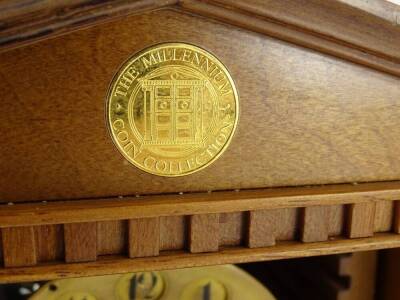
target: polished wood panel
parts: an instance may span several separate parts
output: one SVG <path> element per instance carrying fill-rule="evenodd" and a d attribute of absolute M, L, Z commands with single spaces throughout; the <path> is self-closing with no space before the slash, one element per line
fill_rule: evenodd
<path fill-rule="evenodd" d="M 345 221 L 346 221 L 345 217 L 346 209 L 345 205 L 333 205 L 329 207 L 329 211 L 328 232 L 329 236 L 338 236 L 342 234 L 345 228 Z"/>
<path fill-rule="evenodd" d="M 0 4 L 0 11 L 5 11 L 0 16 L 0 21 L 3 25 L 0 31 L 0 50 L 12 48 L 44 38 L 71 31 L 90 24 L 96 24 L 108 19 L 141 13 L 166 6 L 178 10 L 187 10 L 202 14 L 207 17 L 214 18 L 249 29 L 332 54 L 377 68 L 398 74 L 400 69 L 398 50 L 399 46 L 392 42 L 399 39 L 400 30 L 394 25 L 399 24 L 400 7 L 386 1 L 367 2 L 351 0 L 340 0 L 322 1 L 316 0 L 299 2 L 295 0 L 271 0 L 267 1 L 251 0 L 245 2 L 228 0 L 148 0 L 126 1 L 107 1 L 95 2 L 87 0 L 26 2 L 16 4 L 10 0 L 3 0 Z M 301 14 L 294 13 L 300 9 L 304 12 Z"/>
<path fill-rule="evenodd" d="M 375 212 L 374 225 L 374 232 L 386 232 L 391 230 L 392 228 L 394 215 L 393 217 L 395 201 L 378 201 L 380 202 L 376 202 Z"/>
<path fill-rule="evenodd" d="M 342 1 L 300 0 L 255 0 L 247 1 L 225 0 L 207 0 L 207 2 L 220 4 L 242 10 L 257 16 L 268 17 L 274 20 L 284 21 L 288 24 L 311 30 L 316 33 L 325 35 L 344 42 L 387 56 L 400 61 L 400 43 L 393 43 L 399 36 L 400 30 L 393 26 L 393 22 L 399 22 L 393 16 L 395 12 L 400 13 L 400 9 L 393 5 L 388 4 L 387 10 L 392 9 L 392 18 L 389 22 L 370 14 L 364 14 L 362 18 L 355 18 L 356 15 L 362 13 L 359 9 L 352 7 Z M 373 2 L 372 4 L 366 7 L 373 6 Z M 297 13 L 301 10 L 302 14 Z"/>
<path fill-rule="evenodd" d="M 118 220 L 114 221 L 109 221 L 97 222 L 97 255 L 119 254 L 126 253 L 128 248 L 127 245 L 127 236 L 128 234 L 127 221 L 123 220 Z"/>
<path fill-rule="evenodd" d="M 78 262 L 95 261 L 97 258 L 97 226 L 96 222 L 85 222 L 81 223 L 64 224 L 65 260 L 67 262 Z"/>
<path fill-rule="evenodd" d="M 298 231 L 301 221 L 301 209 L 297 208 L 285 208 L 281 209 L 275 210 L 276 216 L 276 222 L 275 227 L 276 233 L 275 237 L 277 241 L 285 241 L 292 240 L 296 239 L 298 235 Z"/>
<path fill-rule="evenodd" d="M 0 158 L 0 222 L 4 268 L 0 268 L 0 281 L 70 276 L 182 267 L 220 263 L 284 258 L 399 246 L 399 229 L 400 171 L 399 150 L 400 122 L 398 118 L 400 93 L 399 44 L 395 43 L 400 31 L 383 20 L 337 1 L 326 3 L 314 0 L 300 4 L 295 0 L 267 1 L 251 0 L 245 3 L 230 0 L 178 1 L 155 1 L 139 0 L 125 5 L 133 10 L 121 11 L 121 2 L 113 2 L 117 15 L 148 11 L 139 15 L 132 15 L 0 54 L 0 94 L 4 111 L 0 124 Z M 130 165 L 118 154 L 108 135 L 104 120 L 104 99 L 109 83 L 117 68 L 133 53 L 155 43 L 172 40 L 193 43 L 213 52 L 229 69 L 238 87 L 241 100 L 241 117 L 238 130 L 227 152 L 211 166 L 198 173 L 183 178 L 163 178 L 144 173 Z M 0 29 L 0 44 L 15 45 L 33 40 L 29 34 L 36 30 L 37 38 L 46 34 L 37 30 L 51 24 L 32 14 L 32 20 L 18 27 L 8 23 Z M 102 20 L 101 12 L 107 12 L 106 3 L 91 3 L 86 13 L 73 15 L 80 10 L 85 0 L 74 0 L 70 13 L 74 16 L 64 23 L 65 30 L 76 28 L 78 20 L 84 25 L 90 13 Z M 1 38 L 3 32 L 24 32 L 23 26 L 37 22 L 37 26 L 25 31 L 27 39 L 13 40 L 17 35 Z M 290 9 L 302 6 L 309 18 L 301 18 Z M 28 250 L 11 252 L 23 240 Z M 61 24 L 64 12 L 58 15 L 53 24 Z M 53 27 L 49 34 L 64 32 L 62 28 Z M 176 5 L 167 9 L 149 11 L 166 5 Z M 70 4 L 54 3 L 54 10 Z M 356 16 L 359 21 L 342 22 Z M 12 206 L 4 203 L 26 201 Z M 345 228 L 347 236 L 338 240 Z M 344 182 L 352 183 L 347 185 L 331 185 Z"/>
<path fill-rule="evenodd" d="M 270 246 L 275 245 L 276 225 L 277 220 L 276 218 L 277 210 L 260 210 L 256 211 L 250 211 L 249 214 L 248 219 L 249 225 L 248 223 L 247 243 L 248 248 L 256 248 Z"/>
<path fill-rule="evenodd" d="M 228 248 L 216 253 L 202 253 L 198 254 L 178 252 L 172 252 L 156 257 L 152 257 L 132 259 L 121 257 L 105 257 L 95 262 L 76 264 L 48 264 L 35 267 L 0 269 L 0 282 L 17 282 L 26 281 L 45 280 L 63 277 L 95 276 L 101 274 L 117 274 L 125 272 L 130 272 L 160 270 L 220 264 L 238 263 L 285 259 L 352 252 L 375 250 L 379 249 L 400 247 L 400 236 L 396 234 L 379 234 L 374 237 L 348 240 L 344 239 L 340 239 L 323 242 L 307 243 L 283 242 L 275 246 L 264 248 L 253 249 L 237 248 Z"/>
<path fill-rule="evenodd" d="M 35 233 L 35 237 L 37 258 L 38 262 L 55 261 L 62 261 L 64 257 L 64 234 L 62 225 L 43 225 L 34 227 Z"/>
<path fill-rule="evenodd" d="M 215 252 L 219 250 L 219 214 L 202 214 L 198 215 L 194 215 L 190 216 L 189 237 L 189 248 L 191 253 L 211 252 Z"/>
<path fill-rule="evenodd" d="M 279 211 L 277 234 L 278 240 L 287 240 L 294 235 L 293 228 L 298 222 L 298 212 L 294 208 L 324 205 L 337 205 L 393 200 L 400 200 L 400 182 L 362 183 L 356 186 L 349 184 L 308 187 L 295 187 L 271 189 L 244 190 L 239 192 L 226 191 L 209 193 L 195 193 L 179 195 L 160 195 L 137 197 L 99 199 L 41 203 L 26 203 L 15 205 L 3 205 L 0 210 L 0 227 L 65 223 L 92 221 L 120 220 L 134 218 L 169 216 L 179 216 L 195 214 L 224 213 L 264 209 L 284 208 Z"/>
<path fill-rule="evenodd" d="M 307 207 L 303 209 L 302 216 L 302 223 L 301 240 L 304 242 L 311 242 L 326 241 L 328 238 L 329 230 L 328 226 L 329 218 L 329 207 L 325 206 L 316 206 L 314 207 Z"/>
<path fill-rule="evenodd" d="M 129 220 L 129 257 L 133 258 L 138 257 L 157 256 L 159 254 L 160 246 L 160 218 L 142 218 L 140 219 L 133 219 Z"/>
<path fill-rule="evenodd" d="M 13 267 L 28 266 L 35 265 L 37 262 L 35 242 L 34 229 L 33 227 L 17 227 L 15 228 L 3 228 L 1 236 L 2 240 L 4 265 L 7 267 Z"/>
<path fill-rule="evenodd" d="M 219 246 L 235 246 L 243 244 L 244 240 L 244 233 L 246 229 L 247 225 L 246 213 L 240 212 L 236 212 L 232 213 L 221 213 L 219 217 Z"/>
<path fill-rule="evenodd" d="M 187 237 L 188 217 L 184 216 L 169 216 L 167 217 L 160 217 L 160 250 L 181 250 L 185 248 L 187 244 Z"/>
<path fill-rule="evenodd" d="M 81 198 L 157 193 L 235 189 L 400 179 L 400 162 L 396 158 L 400 150 L 399 137 L 398 102 L 400 91 L 398 78 L 270 38 L 205 19 L 175 11 L 161 10 L 138 16 L 132 16 L 0 54 L 0 89 L 2 93 L 3 107 L 8 109 L 0 121 L 0 143 L 8 146 L 0 150 L 4 163 L 0 165 L 0 202 Z M 104 120 L 104 100 L 111 78 L 122 62 L 135 52 L 154 43 L 172 40 L 189 42 L 204 47 L 214 53 L 229 69 L 238 87 L 241 100 L 241 118 L 237 132 L 230 146 L 221 158 L 203 171 L 182 178 L 165 178 L 147 174 L 128 164 L 118 153 L 108 135 Z M 252 47 L 229 47 L 233 40 Z"/>
<path fill-rule="evenodd" d="M 32 1 L 22 1 L 4 0 L 0 2 L 0 22 L 2 26 L 0 29 L 0 50 L 16 47 L 56 35 L 72 31 L 91 24 L 95 24 L 105 20 L 117 17 L 122 17 L 128 14 L 137 13 L 160 8 L 166 6 L 176 4 L 177 0 L 137 0 L 133 1 L 117 0 L 89 1 L 91 0 L 62 0 L 54 1 L 50 0 Z"/>
<path fill-rule="evenodd" d="M 347 233 L 350 238 L 355 238 L 372 236 L 374 232 L 374 226 L 375 212 L 376 204 L 372 202 L 362 203 L 352 204 L 348 206 L 348 216 Z"/>
<path fill-rule="evenodd" d="M 353 22 L 357 30 L 350 33 L 346 25 L 350 22 L 340 23 L 341 18 L 347 19 L 349 13 L 354 15 L 355 9 L 346 10 L 339 6 L 344 4 L 333 1 L 325 2 L 338 7 L 331 9 L 324 5 L 318 6 L 316 2 L 322 4 L 323 1 L 304 1 L 300 4 L 310 17 L 289 12 L 284 5 L 297 7 L 300 3 L 296 0 L 274 1 L 267 1 L 257 0 L 244 2 L 228 0 L 205 1 L 185 0 L 182 5 L 189 11 L 249 30 L 273 37 L 335 56 L 391 74 L 400 76 L 400 66 L 396 47 L 393 48 L 391 40 L 397 40 L 400 32 L 397 28 L 386 22 L 386 27 L 390 32 L 380 34 L 389 46 L 377 47 L 364 41 L 377 41 L 379 36 L 372 36 L 368 34 L 375 23 L 371 20 L 366 22 L 364 30 L 361 22 Z M 330 28 L 324 33 L 325 18 L 338 23 Z M 345 13 L 337 18 L 332 11 L 341 11 Z M 385 31 L 385 26 L 378 26 L 376 31 Z M 373 16 L 367 15 L 362 17 L 365 21 Z M 385 45 L 385 41 L 378 41 L 379 45 Z M 217 2 L 224 3 L 221 5 L 210 5 Z M 315 16 L 319 18 L 321 14 L 323 19 L 315 20 Z M 346 35 L 353 42 L 346 41 Z M 381 19 L 375 24 L 380 24 Z M 358 41 L 362 44 L 357 45 Z M 296 25 L 300 22 L 300 26 Z"/>
<path fill-rule="evenodd" d="M 344 224 L 348 225 L 348 238 L 357 238 L 372 235 L 376 238 L 384 228 L 376 225 L 379 218 L 386 220 L 378 222 L 389 228 L 387 232 L 396 232 L 395 220 L 390 217 L 397 214 L 395 205 L 388 205 L 387 202 L 397 202 L 400 195 L 398 187 L 393 183 L 371 183 L 352 185 L 254 190 L 150 196 L 119 199 L 105 199 L 27 204 L 4 205 L 0 213 L 0 226 L 3 230 L 23 228 L 27 219 L 34 223 L 36 230 L 41 227 L 42 241 L 34 244 L 34 253 L 40 253 L 39 269 L 46 264 L 59 264 L 64 258 L 66 262 L 98 261 L 129 258 L 135 261 L 145 256 L 162 258 L 179 253 L 170 264 L 179 267 L 179 262 L 188 252 L 197 253 L 217 252 L 217 256 L 223 257 L 225 246 L 236 250 L 263 249 L 268 254 L 275 243 L 279 246 L 285 239 L 288 251 L 300 241 L 310 246 L 320 240 L 335 240 L 342 236 Z M 66 253 L 63 257 L 55 256 L 43 246 L 44 234 L 52 231 L 48 241 L 54 245 L 65 245 L 58 253 Z M 323 249 L 308 255 L 317 255 L 331 253 L 332 244 L 328 243 Z M 65 238 L 60 230 L 58 235 L 53 230 L 60 227 L 60 219 L 64 222 Z M 397 239 L 395 234 L 390 234 L 390 241 L 394 243 Z M 378 218 L 374 213 L 375 207 L 381 207 Z M 2 248 L 13 247 L 6 244 L 11 242 L 3 240 Z M 380 247 L 391 247 L 385 239 Z M 14 269 L 6 265 L 6 269 L 13 273 Z M 77 223 L 82 217 L 87 223 Z M 57 215 L 61 211 L 65 215 Z M 28 264 L 19 266 L 26 268 Z M 389 219 L 390 225 L 386 224 Z"/>

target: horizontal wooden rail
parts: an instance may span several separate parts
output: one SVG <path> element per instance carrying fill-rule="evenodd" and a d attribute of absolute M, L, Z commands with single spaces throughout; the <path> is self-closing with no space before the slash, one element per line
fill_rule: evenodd
<path fill-rule="evenodd" d="M 374 237 L 350 240 L 342 239 L 337 239 L 324 242 L 310 243 L 306 244 L 298 242 L 284 242 L 272 247 L 253 249 L 249 249 L 240 247 L 223 249 L 217 253 L 197 253 L 193 254 L 181 252 L 181 251 L 165 253 L 157 257 L 148 257 L 133 259 L 129 259 L 122 257 L 105 257 L 95 262 L 66 264 L 62 263 L 56 263 L 43 265 L 35 267 L 0 269 L 0 283 L 8 283 L 41 280 L 49 280 L 57 278 L 62 278 L 92 276 L 103 274 L 114 274 L 132 272 L 155 270 L 161 270 L 223 264 L 252 262 L 257 261 L 266 261 L 335 254 L 383 249 L 388 248 L 400 247 L 400 236 L 393 234 L 379 234 Z"/>
<path fill-rule="evenodd" d="M 361 203 L 370 201 L 393 200 L 400 200 L 400 181 L 387 182 L 367 183 L 354 185 L 348 184 L 331 185 L 312 187 L 296 187 L 280 188 L 204 193 L 173 194 L 150 196 L 82 200 L 4 205 L 0 205 L 0 227 L 38 225 L 98 221 L 117 220 L 150 217 L 188 215 L 210 213 L 222 213 L 266 209 L 289 208 L 311 206 Z"/>
<path fill-rule="evenodd" d="M 0 281 L 42 280 L 63 277 L 98 275 L 130 271 L 150 270 L 287 258 L 387 248 L 400 246 L 399 222 L 400 181 L 357 184 L 349 184 L 307 187 L 297 187 L 219 192 L 159 195 L 137 197 L 59 201 L 44 203 L 20 203 L 0 206 Z"/>

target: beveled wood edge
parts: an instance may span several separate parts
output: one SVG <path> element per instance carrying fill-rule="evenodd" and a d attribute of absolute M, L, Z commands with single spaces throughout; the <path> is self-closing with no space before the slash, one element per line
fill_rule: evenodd
<path fill-rule="evenodd" d="M 388 0 L 367 0 L 369 1 L 361 0 L 337 0 L 348 5 L 354 7 L 358 9 L 363 10 L 378 17 L 386 20 L 391 23 L 395 25 L 400 23 L 400 6 L 393 3 Z"/>
<path fill-rule="evenodd" d="M 350 204 L 363 202 L 389 200 L 393 201 L 400 200 L 400 181 L 387 182 L 365 183 L 355 185 L 351 184 L 344 184 L 320 186 L 276 188 L 234 191 L 225 191 L 206 193 L 197 193 L 154 195 L 133 197 L 44 202 L 6 204 L 0 205 L 0 228 L 20 226 L 29 226 L 51 224 L 59 224 L 81 222 L 90 222 L 168 216 L 191 215 L 209 213 L 224 213 L 266 209 L 305 207 L 321 205 Z"/>
<path fill-rule="evenodd" d="M 393 58 L 388 55 L 386 56 L 364 46 L 356 45 L 344 40 L 336 38 L 334 34 L 331 36 L 314 32 L 310 29 L 294 26 L 279 19 L 274 20 L 262 15 L 258 16 L 246 12 L 215 5 L 195 0 L 186 0 L 181 3 L 185 9 L 194 13 L 255 32 L 272 37 L 314 50 L 334 56 L 383 72 L 400 77 L 400 62 L 397 58 Z M 399 40 L 400 38 L 400 25 L 399 27 Z"/>
<path fill-rule="evenodd" d="M 146 0 L 126 1 L 122 0 L 118 1 L 112 0 L 98 1 L 93 4 L 93 1 L 83 1 L 77 5 L 67 5 L 55 7 L 52 9 L 45 9 L 44 12 L 40 11 L 32 11 L 27 16 L 14 13 L 13 19 L 0 19 L 2 25 L 0 29 L 0 53 L 6 51 L 32 44 L 48 38 L 52 38 L 78 30 L 113 20 L 117 18 L 151 11 L 176 5 L 179 0 Z M 15 10 L 20 10 L 19 6 L 16 6 Z"/>
<path fill-rule="evenodd" d="M 77 277 L 117 274 L 131 272 L 158 270 L 164 270 L 180 268 L 237 263 L 242 263 L 260 261 L 267 261 L 336 254 L 384 249 L 400 247 L 400 236 L 396 234 L 381 233 L 369 238 L 351 239 L 336 238 L 329 241 L 312 243 L 290 242 L 282 242 L 270 247 L 253 249 L 238 247 L 227 248 L 215 253 L 189 253 L 181 251 L 171 252 L 164 252 L 159 256 L 130 259 L 125 257 L 115 256 L 101 256 L 96 262 L 80 263 L 57 263 L 45 264 L 32 267 L 14 268 L 8 268 L 0 269 L 0 283 L 9 283 Z"/>
<path fill-rule="evenodd" d="M 355 47 L 359 49 L 384 58 L 400 63 L 400 44 L 393 44 L 393 40 L 383 40 L 379 43 L 370 44 L 371 41 L 377 42 L 377 38 L 361 32 L 365 29 L 368 33 L 381 28 L 385 30 L 387 34 L 395 34 L 397 37 L 400 33 L 400 18 L 400 6 L 390 5 L 392 17 L 388 23 L 387 18 L 379 17 L 377 15 L 371 16 L 371 9 L 377 1 L 373 2 L 363 6 L 359 3 L 351 3 L 344 0 L 325 1 L 315 0 L 306 1 L 302 3 L 302 8 L 301 18 L 290 14 L 286 11 L 294 8 L 289 6 L 298 0 L 282 0 L 266 2 L 258 1 L 214 0 L 181 0 L 181 3 L 192 3 L 192 5 L 199 5 L 199 3 L 209 4 L 215 7 L 225 8 L 230 11 L 238 11 L 242 15 L 248 15 L 252 17 L 264 19 L 269 22 L 278 23 L 286 27 L 289 26 L 298 31 L 303 31 L 309 34 L 318 36 L 335 41 L 337 43 L 347 42 L 349 47 Z M 348 31 L 348 24 L 337 22 L 334 27 L 328 28 L 324 27 L 321 20 L 311 18 L 324 12 L 329 9 L 330 20 L 325 20 L 328 22 L 341 17 L 347 17 L 346 20 L 351 24 L 351 19 L 357 19 L 357 25 L 360 30 L 356 33 L 363 36 L 365 40 L 354 39 L 357 35 Z M 280 1 L 280 6 L 275 5 Z M 362 14 L 363 18 L 358 18 Z M 387 6 L 386 11 L 390 10 Z M 383 2 L 387 2 L 382 0 L 377 0 Z"/>
<path fill-rule="evenodd" d="M 308 28 L 304 28 L 297 25 L 290 24 L 280 16 L 285 13 L 284 11 L 274 14 L 272 20 L 270 15 L 257 15 L 229 6 L 221 6 L 222 0 L 217 1 L 185 0 L 140 0 L 134 2 L 118 1 L 111 5 L 95 5 L 89 9 L 82 10 L 79 6 L 64 10 L 66 14 L 59 14 L 56 18 L 28 19 L 17 26 L 8 28 L 4 26 L 0 33 L 0 52 L 32 43 L 45 38 L 67 33 L 85 27 L 95 25 L 121 17 L 164 8 L 170 8 L 180 11 L 193 13 L 266 35 L 270 36 L 305 47 L 325 53 L 396 76 L 400 76 L 400 62 L 398 58 L 389 54 L 390 50 L 377 52 L 366 45 L 357 45 L 345 40 L 335 37 L 334 30 L 332 32 L 318 33 L 318 24 L 308 24 Z M 359 20 L 363 20 L 363 16 L 372 17 L 367 10 L 356 9 Z M 367 31 L 377 25 L 365 22 L 359 25 Z M 400 37 L 400 26 L 393 26 L 393 30 Z M 339 0 L 335 0 L 348 7 L 354 9 L 351 5 Z M 371 45 L 380 43 L 379 37 L 375 40 Z M 387 19 L 377 16 L 372 16 L 381 21 Z M 342 14 L 341 9 L 331 13 Z"/>

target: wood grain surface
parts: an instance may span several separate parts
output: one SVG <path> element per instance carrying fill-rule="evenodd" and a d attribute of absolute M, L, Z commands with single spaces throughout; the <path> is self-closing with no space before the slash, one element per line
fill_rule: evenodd
<path fill-rule="evenodd" d="M 65 259 L 66 262 L 78 262 L 95 261 L 97 258 L 97 226 L 96 222 L 83 222 L 81 223 L 65 224 L 64 227 Z"/>
<path fill-rule="evenodd" d="M 190 216 L 189 235 L 189 248 L 191 253 L 211 252 L 215 252 L 219 250 L 219 214 L 203 214 L 197 215 Z"/>
<path fill-rule="evenodd" d="M 249 211 L 248 221 L 247 244 L 249 248 L 256 248 L 270 246 L 275 245 L 276 227 L 278 220 L 276 217 L 277 215 L 277 210 L 259 210 L 255 211 Z"/>
<path fill-rule="evenodd" d="M 2 238 L 4 262 L 4 266 L 9 267 L 15 267 L 35 265 L 37 261 L 36 252 L 35 242 L 34 227 L 18 227 L 16 228 L 6 228 L 2 230 Z"/>
<path fill-rule="evenodd" d="M 324 34 L 331 37 L 357 46 L 391 58 L 400 62 L 400 43 L 395 41 L 400 33 L 400 29 L 395 27 L 397 20 L 392 19 L 389 23 L 386 19 L 378 19 L 375 15 L 366 14 L 361 18 L 354 18 L 361 11 L 354 7 L 349 7 L 345 1 L 296 0 L 255 0 L 247 1 L 225 0 L 206 0 L 206 2 L 215 3 L 245 11 L 256 16 L 268 17 L 278 21 L 283 21 L 290 25 L 308 29 L 320 34 Z M 392 9 L 392 16 L 400 13 L 400 10 L 391 4 L 387 5 Z M 371 3 L 365 6 L 373 6 L 373 3 Z M 373 42 L 379 39 L 379 43 Z M 372 27 L 367 30 L 368 25 Z"/>
<path fill-rule="evenodd" d="M 281 209 L 277 213 L 277 240 L 287 240 L 293 237 L 299 220 L 298 208 L 325 205 L 329 205 L 337 209 L 337 205 L 374 203 L 382 201 L 394 201 L 400 199 L 400 182 L 381 182 L 377 183 L 367 183 L 356 185 L 347 184 L 309 187 L 294 187 L 267 189 L 245 190 L 239 192 L 233 191 L 224 191 L 209 193 L 174 194 L 119 198 L 60 201 L 32 203 L 21 203 L 14 205 L 0 205 L 0 228 L 19 226 L 67 223 L 105 221 L 152 217 L 175 216 L 215 213 L 230 213 L 264 209 Z M 333 215 L 332 224 L 341 224 L 343 214 L 339 212 Z M 375 217 L 371 215 L 371 225 L 375 222 Z"/>
<path fill-rule="evenodd" d="M 346 217 L 346 209 L 345 205 L 333 205 L 329 207 L 329 212 L 328 219 L 329 217 L 328 226 L 328 230 L 329 236 L 337 236 L 342 234 L 345 228 Z"/>
<path fill-rule="evenodd" d="M 185 248 L 187 244 L 187 240 L 188 232 L 187 234 L 188 222 L 188 217 L 182 216 L 169 216 L 165 217 L 160 217 L 160 250 L 180 250 Z"/>
<path fill-rule="evenodd" d="M 307 207 L 302 210 L 302 223 L 301 240 L 304 242 L 312 242 L 325 241 L 328 239 L 329 231 L 329 213 L 330 209 L 326 206 L 316 206 L 314 207 Z"/>
<path fill-rule="evenodd" d="M 129 257 L 133 258 L 138 257 L 156 256 L 159 254 L 160 246 L 160 218 L 142 218 L 140 219 L 133 219 L 129 220 Z"/>
<path fill-rule="evenodd" d="M 375 209 L 374 230 L 376 232 L 385 232 L 391 230 L 392 228 L 394 217 L 394 209 L 395 201 L 380 201 L 375 203 Z"/>
<path fill-rule="evenodd" d="M 35 267 L 17 268 L 8 268 L 0 269 L 0 283 L 6 283 L 41 280 L 49 280 L 62 277 L 63 278 L 73 277 L 94 276 L 101 274 L 115 274 L 131 272 L 171 269 L 200 266 L 273 260 L 335 254 L 400 247 L 400 236 L 396 234 L 379 234 L 375 237 L 356 239 L 337 239 L 329 241 L 312 243 L 288 242 L 283 242 L 275 246 L 264 248 L 253 249 L 237 247 L 224 249 L 216 253 L 200 253 L 168 252 L 161 256 L 132 259 L 121 257 L 105 257 L 95 262 L 83 263 L 57 264 L 47 264 Z"/>
<path fill-rule="evenodd" d="M 158 193 L 252 188 L 369 181 L 395 180 L 400 178 L 400 162 L 397 158 L 400 148 L 398 141 L 400 133 L 399 119 L 395 116 L 399 113 L 400 86 L 398 78 L 394 77 L 254 33 L 176 11 L 162 10 L 146 14 L 124 18 L 0 54 L 0 86 L 3 116 L 0 121 L 0 144 L 8 146 L 0 148 L 0 198 L 1 202 L 83 198 Z M 119 154 L 108 135 L 104 119 L 104 102 L 107 89 L 113 75 L 124 60 L 144 47 L 163 41 L 181 41 L 196 44 L 214 53 L 229 69 L 238 87 L 241 105 L 241 115 L 238 130 L 231 145 L 220 159 L 203 171 L 181 178 L 164 178 L 147 174 L 128 164 Z M 232 47 L 232 40 L 240 41 L 245 47 Z"/>
<path fill-rule="evenodd" d="M 101 262 L 110 259 L 108 268 L 118 268 L 119 262 L 129 258 L 140 263 L 142 257 L 173 259 L 168 265 L 180 267 L 180 259 L 185 259 L 187 253 L 201 253 L 216 252 L 215 262 L 218 256 L 223 261 L 225 247 L 238 250 L 263 249 L 268 254 L 274 247 L 286 242 L 287 252 L 300 241 L 312 248 L 315 243 L 340 239 L 346 245 L 346 239 L 357 239 L 370 236 L 379 237 L 379 232 L 385 232 L 392 242 L 397 241 L 398 227 L 398 202 L 400 198 L 400 187 L 398 183 L 381 182 L 352 185 L 348 184 L 332 186 L 250 190 L 151 196 L 111 199 L 59 201 L 44 203 L 18 203 L 14 205 L 3 205 L 0 214 L 1 247 L 4 251 L 4 269 L 14 272 L 14 266 L 26 268 L 34 264 L 39 270 L 45 265 L 78 262 L 84 268 L 82 262 L 93 261 Z M 338 245 L 328 243 L 318 254 L 330 253 Z M 26 244 L 25 251 L 14 251 L 21 241 Z M 379 247 L 386 248 L 392 246 L 385 238 Z M 102 268 L 91 271 L 102 276 Z M 234 255 L 233 259 L 240 261 L 240 257 Z M 254 260 L 262 259 L 258 255 Z M 153 267 L 158 267 L 159 260 Z"/>
<path fill-rule="evenodd" d="M 128 230 L 127 221 L 125 220 L 114 220 L 112 221 L 97 222 L 97 251 L 98 255 L 103 255 L 127 253 Z"/>
<path fill-rule="evenodd" d="M 362 203 L 352 204 L 348 206 L 348 226 L 347 233 L 350 238 L 355 238 L 372 236 L 374 232 L 374 225 L 376 204 L 371 202 L 367 203 Z"/>
<path fill-rule="evenodd" d="M 233 246 L 242 245 L 244 241 L 245 234 L 244 233 L 248 225 L 247 222 L 247 214 L 243 212 L 234 212 L 232 213 L 224 213 L 220 214 L 219 221 L 219 244 L 222 246 Z"/>
<path fill-rule="evenodd" d="M 35 244 L 37 259 L 38 262 L 55 261 L 62 261 L 64 258 L 64 234 L 62 225 L 43 225 L 34 227 L 35 233 L 35 238 L 36 246 Z"/>
<path fill-rule="evenodd" d="M 386 1 L 339 0 L 323 1 L 270 0 L 266 1 L 254 0 L 245 1 L 219 0 L 173 0 L 99 1 L 95 2 L 87 0 L 59 1 L 35 1 L 21 0 L 17 2 L 9 0 L 3 0 L 0 4 L 0 51 L 58 35 L 91 25 L 99 24 L 114 18 L 137 14 L 166 7 L 182 10 L 194 11 L 208 17 L 217 19 L 292 42 L 380 69 L 399 74 L 400 66 L 398 52 L 399 26 L 400 7 Z M 301 14 L 296 13 L 301 10 Z"/>
<path fill-rule="evenodd" d="M 189 11 L 252 31 L 273 37 L 328 54 L 378 70 L 398 76 L 400 75 L 400 65 L 398 57 L 392 46 L 398 38 L 400 28 L 386 22 L 386 26 L 378 26 L 383 20 L 373 22 L 373 16 L 369 15 L 362 16 L 361 19 L 366 21 L 364 29 L 361 22 L 348 18 L 358 10 L 344 8 L 343 4 L 336 1 L 303 1 L 289 0 L 281 1 L 277 0 L 261 1 L 257 0 L 244 2 L 240 1 L 225 0 L 209 1 L 185 0 L 181 4 Z M 382 47 L 383 53 L 378 53 L 372 49 L 380 49 L 374 46 L 372 40 L 381 46 L 385 44 L 384 40 L 377 41 L 370 33 L 374 25 L 377 25 L 377 32 L 385 31 L 385 27 L 393 32 L 386 34 L 382 33 L 381 37 L 388 42 L 389 48 Z M 359 45 L 353 44 L 346 40 L 346 37 L 358 41 L 365 40 Z M 307 13 L 299 15 L 296 11 L 301 7 Z M 337 17 L 332 12 L 339 11 L 344 13 Z M 291 14 L 289 7 L 296 9 Z M 341 23 L 340 19 L 347 19 L 345 23 Z M 325 24 L 334 23 L 330 28 Z M 351 27 L 358 29 L 352 33 Z M 345 27 L 352 22 L 353 26 Z M 329 30 L 324 33 L 322 32 L 329 28 Z M 363 49 L 362 45 L 368 47 Z M 221 5 L 212 5 L 216 3 Z"/>

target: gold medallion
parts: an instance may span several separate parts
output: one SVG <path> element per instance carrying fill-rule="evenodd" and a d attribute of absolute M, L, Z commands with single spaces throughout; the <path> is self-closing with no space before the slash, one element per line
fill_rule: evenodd
<path fill-rule="evenodd" d="M 238 122 L 239 112 L 238 94 L 232 78 L 224 65 L 214 56 L 205 50 L 196 46 L 184 43 L 164 43 L 147 48 L 131 57 L 120 69 L 112 81 L 107 100 L 107 120 L 113 141 L 119 150 L 128 161 L 144 171 L 160 176 L 180 176 L 190 174 L 204 168 L 212 163 L 225 151 L 231 140 Z"/>

